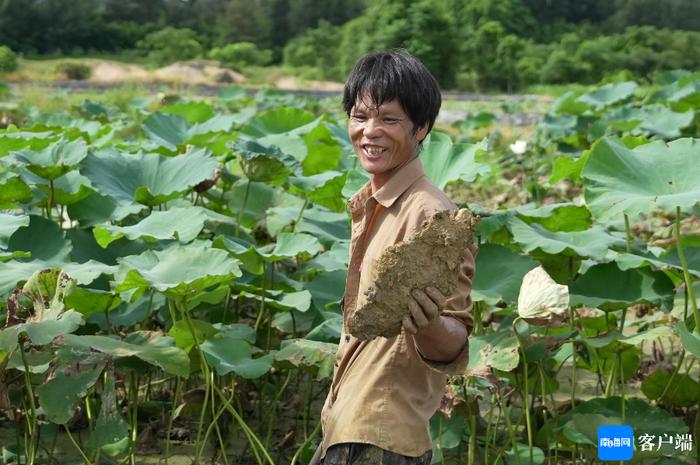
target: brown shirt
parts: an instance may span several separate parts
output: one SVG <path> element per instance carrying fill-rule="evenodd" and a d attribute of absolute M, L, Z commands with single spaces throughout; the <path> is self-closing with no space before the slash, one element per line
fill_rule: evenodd
<path fill-rule="evenodd" d="M 333 444 L 351 442 L 368 443 L 402 455 L 418 457 L 432 447 L 427 423 L 440 404 L 448 374 L 463 374 L 468 361 L 468 344 L 452 363 L 438 363 L 424 359 L 417 350 L 414 337 L 403 329 L 400 335 L 390 338 L 379 337 L 369 341 L 360 341 L 343 331 L 337 353 L 333 382 L 322 412 L 323 440 L 323 454 Z M 373 196 L 369 182 L 351 198 L 348 205 L 352 216 L 350 258 L 344 298 L 344 322 L 364 302 L 365 292 L 376 277 L 375 261 L 386 247 L 409 238 L 419 230 L 423 222 L 437 212 L 457 208 L 449 198 L 426 178 L 420 159 L 416 158 L 401 168 Z M 448 300 L 447 307 L 442 314 L 462 321 L 469 330 L 472 324 L 469 313 L 472 303 L 470 296 L 476 251 L 476 247 L 464 251 L 458 287 Z"/>

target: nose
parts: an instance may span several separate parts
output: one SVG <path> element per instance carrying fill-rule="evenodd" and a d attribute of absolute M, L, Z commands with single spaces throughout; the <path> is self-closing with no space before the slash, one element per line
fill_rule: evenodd
<path fill-rule="evenodd" d="M 382 129 L 382 125 L 380 123 L 379 118 L 372 117 L 367 119 L 364 126 L 363 130 L 363 134 L 367 137 L 371 138 L 372 137 L 377 137 L 380 133 Z"/>

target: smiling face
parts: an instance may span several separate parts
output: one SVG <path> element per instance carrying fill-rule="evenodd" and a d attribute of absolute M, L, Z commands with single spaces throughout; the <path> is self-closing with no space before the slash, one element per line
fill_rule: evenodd
<path fill-rule="evenodd" d="M 397 100 L 392 100 L 384 103 L 377 108 L 369 99 L 359 98 L 350 112 L 349 131 L 349 136 L 356 154 L 364 170 L 370 173 L 373 192 L 377 191 L 402 166 L 415 157 L 418 153 L 419 144 L 427 135 L 427 125 L 416 129 L 411 120 Z"/>

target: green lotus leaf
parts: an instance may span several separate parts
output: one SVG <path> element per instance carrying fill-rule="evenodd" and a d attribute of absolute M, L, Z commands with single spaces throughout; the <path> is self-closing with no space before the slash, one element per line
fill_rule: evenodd
<path fill-rule="evenodd" d="M 69 334 L 64 337 L 61 345 L 68 349 L 73 348 L 80 350 L 88 349 L 106 354 L 114 358 L 131 357 L 136 357 L 150 364 L 154 365 L 175 376 L 189 377 L 189 358 L 185 351 L 175 346 L 172 338 L 155 333 L 144 331 L 137 331 L 132 333 L 123 341 L 114 337 L 85 335 L 77 335 Z"/>
<path fill-rule="evenodd" d="M 142 126 L 148 137 L 172 151 L 176 151 L 178 147 L 190 141 L 196 136 L 216 132 L 226 132 L 230 131 L 234 121 L 233 115 L 222 115 L 214 116 L 206 121 L 190 125 L 184 117 L 174 114 L 153 113 L 144 120 Z"/>
<path fill-rule="evenodd" d="M 326 125 L 320 124 L 302 137 L 306 147 L 306 155 L 302 163 L 303 172 L 304 176 L 309 176 L 333 170 L 337 170 L 341 159 L 342 150 L 340 145 Z"/>
<path fill-rule="evenodd" d="M 50 421 L 59 424 L 66 424 L 73 416 L 77 402 L 86 395 L 89 388 L 94 385 L 103 370 L 103 365 L 80 370 L 75 373 L 73 367 L 55 371 L 53 378 L 35 389 L 41 406 Z"/>
<path fill-rule="evenodd" d="M 68 205 L 67 210 L 70 218 L 77 221 L 83 226 L 92 226 L 101 223 L 111 221 L 120 221 L 126 217 L 133 214 L 138 214 L 147 207 L 140 204 L 128 202 L 118 203 L 108 196 L 94 192 L 90 195 L 74 203 Z"/>
<path fill-rule="evenodd" d="M 185 247 L 171 247 L 163 251 L 147 251 L 140 255 L 126 257 L 119 259 L 120 267 L 116 277 L 117 284 L 116 290 L 120 292 L 135 289 L 143 289 L 151 287 L 177 298 L 182 298 L 216 284 L 228 281 L 241 275 L 237 260 L 229 256 L 226 251 L 196 245 Z"/>
<path fill-rule="evenodd" d="M 670 309 L 672 305 L 674 284 L 665 273 L 642 268 L 623 271 L 614 263 L 606 263 L 590 267 L 585 273 L 577 278 L 569 287 L 572 307 L 583 305 L 608 311 L 620 309 L 636 304 L 645 303 L 664 307 Z"/>
<path fill-rule="evenodd" d="M 335 360 L 335 354 L 337 350 L 337 344 L 307 340 L 308 339 L 294 339 L 282 341 L 281 349 L 273 355 L 276 362 L 282 362 L 304 370 L 316 373 L 316 379 L 321 380 L 332 376 Z"/>
<path fill-rule="evenodd" d="M 117 308 L 122 302 L 120 298 L 111 292 L 103 291 L 81 287 L 76 287 L 65 299 L 64 301 L 67 308 L 75 309 L 87 319 L 94 314 L 99 313 L 107 313 Z"/>
<path fill-rule="evenodd" d="M 682 407 L 690 407 L 697 404 L 700 399 L 700 383 L 691 378 L 688 374 L 677 373 L 673 379 L 673 382 L 666 391 L 669 379 L 673 373 L 669 370 L 659 367 L 651 373 L 642 381 L 641 390 L 648 399 L 653 400 L 659 400 L 663 402 Z"/>
<path fill-rule="evenodd" d="M 20 228 L 29 226 L 30 218 L 28 215 L 19 215 L 0 213 L 0 248 L 4 249 L 8 247 L 8 241 L 13 234 Z"/>
<path fill-rule="evenodd" d="M 325 310 L 330 306 L 339 303 L 343 295 L 343 290 L 345 285 L 347 269 L 337 271 L 327 272 L 317 274 L 311 282 L 305 284 L 305 289 L 312 293 L 312 301 L 316 310 L 321 311 Z"/>
<path fill-rule="evenodd" d="M 237 237 L 225 236 L 218 236 L 213 241 L 213 247 L 227 250 L 241 262 L 241 268 L 255 275 L 261 275 L 264 271 L 264 261 L 258 252 L 255 246 Z"/>
<path fill-rule="evenodd" d="M 530 447 L 526 444 L 518 443 L 517 449 L 511 449 L 507 451 L 505 456 L 507 457 L 508 463 L 518 463 L 521 465 L 542 465 L 545 461 L 545 454 L 539 447 L 533 446 L 532 449 L 532 462 L 530 459 Z"/>
<path fill-rule="evenodd" d="M 676 324 L 676 329 L 680 338 L 683 348 L 689 352 L 697 358 L 700 358 L 700 335 L 690 332 L 684 322 L 682 320 Z"/>
<path fill-rule="evenodd" d="M 72 310 L 68 310 L 61 313 L 53 319 L 45 319 L 42 321 L 22 323 L 10 326 L 0 331 L 0 352 L 10 353 L 17 347 L 19 335 L 26 334 L 33 345 L 42 346 L 51 343 L 57 337 L 64 336 L 77 330 L 84 322 L 80 314 Z"/>
<path fill-rule="evenodd" d="M 256 358 L 252 358 L 252 352 L 249 343 L 243 340 L 228 336 L 222 336 L 204 341 L 201 346 L 201 350 L 210 366 L 214 368 L 219 375 L 223 376 L 229 373 L 233 372 L 242 377 L 248 379 L 256 379 L 268 372 L 272 365 L 272 354 Z"/>
<path fill-rule="evenodd" d="M 443 133 L 433 132 L 424 140 L 420 156 L 426 175 L 438 188 L 443 189 L 449 182 L 459 180 L 470 182 L 474 181 L 478 175 L 484 175 L 490 172 L 490 167 L 485 164 L 478 163 L 475 159 L 476 154 L 486 150 L 487 146 L 485 141 L 475 144 L 453 144 L 449 136 Z"/>
<path fill-rule="evenodd" d="M 119 410 L 115 389 L 114 375 L 107 376 L 107 378 L 100 396 L 100 411 L 95 423 L 95 428 L 90 434 L 88 444 L 92 449 L 105 448 L 101 450 L 113 456 L 122 451 L 118 446 L 115 451 L 112 447 L 108 449 L 103 447 L 121 443 L 126 437 L 128 440 L 129 425 L 122 417 Z M 128 442 L 124 447 L 128 447 Z"/>
<path fill-rule="evenodd" d="M 13 351 L 8 359 L 6 368 L 12 368 L 23 372 L 26 371 L 33 374 L 37 374 L 46 373 L 54 360 L 54 354 L 52 349 L 49 345 L 37 348 L 31 347 L 25 347 L 22 352 L 18 350 Z M 26 370 L 25 367 L 25 360 L 26 362 Z"/>
<path fill-rule="evenodd" d="M 9 130 L 0 134 L 0 156 L 3 157 L 9 153 L 25 149 L 33 150 L 35 151 L 44 149 L 61 137 L 52 131 L 20 131 L 16 130 Z"/>
<path fill-rule="evenodd" d="M 94 192 L 89 179 L 82 175 L 77 171 L 71 171 L 53 181 L 53 204 L 70 205 L 86 198 Z M 47 198 L 50 194 L 50 185 L 42 178 L 28 171 L 22 174 L 23 180 L 29 184 L 35 186 L 41 190 Z"/>
<path fill-rule="evenodd" d="M 330 250 L 328 250 L 318 255 L 304 265 L 304 271 L 315 269 L 327 272 L 342 270 L 347 270 L 349 253 L 349 241 L 345 240 L 340 240 L 333 243 Z"/>
<path fill-rule="evenodd" d="M 273 250 L 270 254 L 260 253 L 267 261 L 278 261 L 287 258 L 295 257 L 301 253 L 313 255 L 317 254 L 321 250 L 322 246 L 318 239 L 310 234 L 302 233 L 280 233 L 277 237 L 277 241 Z"/>
<path fill-rule="evenodd" d="M 645 266 L 652 266 L 661 270 L 672 269 L 681 274 L 683 268 L 678 255 L 677 248 L 674 248 L 658 257 L 650 252 L 625 253 L 621 253 L 610 251 L 609 257 L 617 263 L 621 270 L 626 270 L 632 268 L 639 268 Z M 692 275 L 700 277 L 700 247 L 688 247 L 683 249 L 688 265 L 688 272 Z"/>
<path fill-rule="evenodd" d="M 680 137 L 681 130 L 689 126 L 692 122 L 694 118 L 694 111 L 676 112 L 663 105 L 655 104 L 657 105 L 647 105 L 640 108 L 636 107 L 625 107 L 619 110 L 606 115 L 603 121 L 607 124 L 621 131 L 631 131 L 636 134 L 654 135 L 662 138 L 669 139 Z"/>
<path fill-rule="evenodd" d="M 155 206 L 173 199 L 203 181 L 213 178 L 218 162 L 206 149 L 195 149 L 174 157 L 165 157 L 160 155 L 139 153 L 135 155 L 121 153 L 114 151 L 105 151 L 87 157 L 83 163 L 81 171 L 90 180 L 97 191 L 114 199 L 120 204 L 140 203 L 149 206 Z"/>
<path fill-rule="evenodd" d="M 53 268 L 60 268 L 72 278 L 76 280 L 76 283 L 86 285 L 91 283 L 102 274 L 113 274 L 116 268 L 108 265 L 91 260 L 84 263 L 68 263 L 56 261 L 34 260 L 27 262 L 23 262 L 11 260 L 4 263 L 0 262 L 0 296 L 6 296 L 16 287 L 17 283 L 28 280 L 35 272 L 46 269 Z"/>
<path fill-rule="evenodd" d="M 87 157 L 88 153 L 88 149 L 85 143 L 81 140 L 70 141 L 62 139 L 39 151 L 26 150 L 13 153 L 12 157 L 16 162 L 25 166 L 29 171 L 46 180 L 52 181 L 75 169 L 81 161 Z"/>
<path fill-rule="evenodd" d="M 180 101 L 166 106 L 159 109 L 159 113 L 178 115 L 186 119 L 187 123 L 191 124 L 202 123 L 214 117 L 214 108 L 209 104 L 205 102 L 195 102 L 197 101 L 184 102 Z"/>
<path fill-rule="evenodd" d="M 8 242 L 8 250 L 13 251 L 21 251 L 30 252 L 33 260 L 58 261 L 62 261 L 66 259 L 71 251 L 72 246 L 65 233 L 56 222 L 51 221 L 39 216 L 29 215 L 29 225 L 18 228 L 10 238 Z"/>
<path fill-rule="evenodd" d="M 333 211 L 340 212 L 345 211 L 346 205 L 341 193 L 346 181 L 346 174 L 335 171 L 325 171 L 327 172 L 305 177 L 290 177 L 289 181 L 292 186 L 306 195 L 309 199 L 317 204 L 328 208 Z"/>
<path fill-rule="evenodd" d="M 314 206 L 315 207 L 305 209 L 302 215 L 302 219 L 295 229 L 295 231 L 308 233 L 314 236 L 328 248 L 337 240 L 349 240 L 350 236 L 350 226 L 346 213 L 332 212 L 325 209 Z M 274 207 L 267 210 L 267 214 L 266 221 L 269 233 L 274 236 L 278 235 L 285 226 L 293 224 L 296 220 L 298 216 L 300 207 L 295 208 L 283 207 Z"/>
<path fill-rule="evenodd" d="M 577 404 L 574 409 L 557 418 L 560 432 L 566 424 L 576 435 L 565 433 L 568 439 L 580 444 L 597 444 L 597 431 L 599 426 L 603 424 L 624 424 L 632 426 L 636 439 L 643 435 L 664 436 L 664 434 L 672 436 L 688 433 L 688 428 L 682 419 L 675 417 L 666 411 L 658 407 L 650 405 L 641 399 L 633 398 L 625 398 L 624 421 L 622 419 L 622 399 L 618 396 L 605 398 L 597 398 Z M 673 444 L 666 443 L 656 452 L 656 447 L 651 451 L 635 451 L 635 459 L 658 455 L 673 455 L 677 454 Z"/>
<path fill-rule="evenodd" d="M 244 133 L 256 137 L 263 137 L 270 134 L 276 134 L 287 133 L 296 130 L 299 132 L 303 131 L 317 121 L 311 113 L 300 109 L 286 107 L 288 108 L 277 108 L 260 113 L 248 122 L 240 131 Z"/>
<path fill-rule="evenodd" d="M 536 223 L 528 224 L 517 218 L 511 218 L 507 224 L 515 241 L 520 244 L 525 252 L 540 250 L 548 254 L 564 254 L 570 256 L 589 257 L 597 259 L 604 259 L 609 247 L 623 245 L 624 241 L 609 234 L 602 228 L 596 227 L 583 231 L 577 231 L 569 232 L 565 231 L 553 232 Z"/>
<path fill-rule="evenodd" d="M 583 172 L 586 204 L 598 221 L 606 221 L 621 217 L 623 213 L 632 216 L 642 213 L 650 213 L 660 209 L 668 212 L 675 211 L 675 207 L 688 208 L 694 206 L 700 201 L 700 164 L 696 162 L 700 154 L 700 146 L 695 139 L 680 139 L 666 144 L 660 141 L 653 142 L 630 150 L 618 139 L 604 138 L 594 145 Z"/>
<path fill-rule="evenodd" d="M 483 301 L 490 305 L 503 301 L 512 304 L 516 303 L 523 277 L 531 270 L 537 266 L 537 262 L 525 256 L 518 254 L 503 246 L 492 244 L 484 244 L 479 247 L 479 252 L 476 258 L 476 266 L 478 270 L 474 277 L 472 291 L 472 297 L 474 301 Z"/>
<path fill-rule="evenodd" d="M 349 199 L 361 188 L 370 180 L 369 176 L 364 170 L 352 168 L 347 173 L 346 182 L 344 188 L 343 186 L 342 194 L 345 199 Z"/>
<path fill-rule="evenodd" d="M 174 340 L 176 346 L 188 353 L 195 347 L 197 342 L 201 342 L 214 336 L 220 333 L 220 330 L 216 328 L 210 323 L 203 320 L 191 319 L 189 324 L 185 319 L 174 322 L 167 334 Z M 193 336 L 192 331 L 198 340 L 196 342 Z M 192 329 L 190 329 L 190 323 Z"/>
<path fill-rule="evenodd" d="M 251 181 L 266 182 L 277 182 L 283 180 L 293 172 L 298 165 L 298 161 L 293 156 L 285 154 L 277 146 L 265 146 L 253 140 L 243 140 L 239 139 L 234 144 L 234 150 L 239 157 L 241 167 L 246 177 Z"/>
<path fill-rule="evenodd" d="M 201 207 L 191 207 L 187 208 L 175 208 L 165 211 L 155 211 L 138 223 L 131 226 L 116 226 L 109 224 L 96 226 L 92 231 L 99 246 L 106 247 L 114 241 L 122 237 L 132 239 L 143 238 L 157 240 L 175 239 L 184 243 L 189 242 L 196 238 L 203 228 L 206 219 L 206 215 Z"/>
<path fill-rule="evenodd" d="M 470 336 L 468 341 L 469 345 L 469 363 L 467 369 L 469 371 L 481 372 L 493 368 L 504 371 L 510 371 L 516 368 L 520 360 L 517 337 L 512 330 L 509 328 L 491 333 L 475 336 Z"/>
<path fill-rule="evenodd" d="M 531 204 L 525 205 L 514 209 L 516 213 L 528 223 L 536 223 L 540 224 L 546 229 L 553 232 L 564 231 L 583 231 L 591 227 L 591 215 L 587 208 L 582 206 L 578 206 L 571 203 L 560 203 L 537 207 Z"/>
<path fill-rule="evenodd" d="M 625 336 L 615 329 L 602 336 L 596 337 L 581 337 L 581 340 L 585 342 L 592 347 L 599 349 L 613 345 L 619 348 L 621 344 L 627 346 L 638 346 L 643 342 L 648 342 L 653 341 L 661 337 L 668 337 L 674 334 L 671 328 L 667 326 L 658 326 L 629 336 Z"/>
<path fill-rule="evenodd" d="M 0 208 L 12 208 L 15 204 L 15 202 L 26 202 L 32 199 L 32 192 L 28 185 L 16 174 L 8 172 L 4 172 L 0 174 Z"/>
<path fill-rule="evenodd" d="M 578 97 L 577 101 L 587 104 L 596 109 L 599 109 L 622 101 L 632 96 L 638 87 L 636 83 L 632 81 L 627 82 L 614 83 L 601 86 L 589 92 Z"/>

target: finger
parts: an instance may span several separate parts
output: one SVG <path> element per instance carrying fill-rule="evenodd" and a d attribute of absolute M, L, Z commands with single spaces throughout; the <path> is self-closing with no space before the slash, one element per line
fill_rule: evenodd
<path fill-rule="evenodd" d="M 417 328 L 413 322 L 411 317 L 410 316 L 406 316 L 402 321 L 403 327 L 410 333 L 415 335 L 417 332 Z"/>
<path fill-rule="evenodd" d="M 409 301 L 409 309 L 411 313 L 412 318 L 415 323 L 415 325 L 419 328 L 429 325 L 429 319 L 426 315 L 424 309 L 415 301 Z"/>
<path fill-rule="evenodd" d="M 428 321 L 435 319 L 439 313 L 439 309 L 435 303 L 425 292 L 418 290 L 414 290 L 412 294 L 415 300 L 421 307 L 424 315 Z"/>
<path fill-rule="evenodd" d="M 435 303 L 439 309 L 444 309 L 446 306 L 447 297 L 438 289 L 434 287 L 426 287 L 425 291 Z"/>

